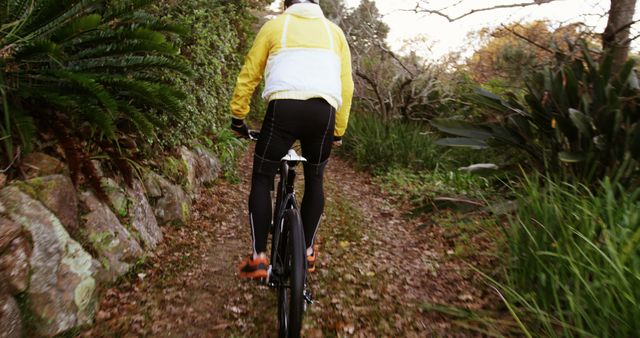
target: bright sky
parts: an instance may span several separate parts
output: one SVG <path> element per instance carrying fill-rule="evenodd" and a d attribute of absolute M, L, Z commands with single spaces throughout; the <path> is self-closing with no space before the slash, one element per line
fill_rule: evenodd
<path fill-rule="evenodd" d="M 391 28 L 388 38 L 388 43 L 396 50 L 400 50 L 405 40 L 421 36 L 425 37 L 427 43 L 413 44 L 413 49 L 425 56 L 435 60 L 450 51 L 461 51 L 465 54 L 469 54 L 471 47 L 467 35 L 484 27 L 498 27 L 502 24 L 518 21 L 524 22 L 539 19 L 549 20 L 554 27 L 564 23 L 582 22 L 595 28 L 595 32 L 602 32 L 607 23 L 604 14 L 609 10 L 610 0 L 559 0 L 545 5 L 495 10 L 474 14 L 451 23 L 444 18 L 435 15 L 417 14 L 412 11 L 402 11 L 414 9 L 418 0 L 375 0 L 377 6 L 384 17 L 383 19 Z M 507 4 L 530 1 L 514 0 L 421 0 L 431 9 L 442 9 L 460 1 L 459 5 L 444 11 L 451 16 L 456 16 L 467 12 L 472 9 L 491 7 L 502 4 Z M 346 4 L 351 7 L 357 6 L 361 0 L 345 0 Z M 640 49 L 640 41 L 635 41 L 635 49 Z M 636 11 L 636 17 L 640 17 L 640 7 Z"/>

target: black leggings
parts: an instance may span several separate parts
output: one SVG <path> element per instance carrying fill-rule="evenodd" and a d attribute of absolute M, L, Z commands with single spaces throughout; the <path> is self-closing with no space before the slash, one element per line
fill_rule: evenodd
<path fill-rule="evenodd" d="M 331 152 L 332 143 L 335 124 L 335 109 L 323 99 L 311 99 L 309 100 L 274 100 L 269 103 L 268 109 L 262 125 L 261 134 L 255 149 L 252 178 L 251 192 L 249 198 L 249 210 L 252 229 L 254 251 L 258 253 L 266 251 L 268 231 L 272 218 L 272 208 L 271 191 L 274 185 L 274 178 L 280 163 L 280 159 L 285 156 L 295 141 L 300 140 L 303 155 L 308 161 L 304 164 L 305 190 L 301 208 L 301 214 L 305 235 L 306 247 L 312 246 L 324 207 L 323 178 L 323 172 Z"/>

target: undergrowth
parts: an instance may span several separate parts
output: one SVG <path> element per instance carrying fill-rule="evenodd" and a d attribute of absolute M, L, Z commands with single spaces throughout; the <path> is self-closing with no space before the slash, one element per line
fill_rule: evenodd
<path fill-rule="evenodd" d="M 605 180 L 597 192 L 583 186 L 557 182 L 550 179 L 528 179 L 520 194 L 519 207 L 509 226 L 504 228 L 504 240 L 508 248 L 505 261 L 504 278 L 493 282 L 502 295 L 513 317 L 527 336 L 572 337 L 634 337 L 640 330 L 640 189 L 630 192 Z"/>

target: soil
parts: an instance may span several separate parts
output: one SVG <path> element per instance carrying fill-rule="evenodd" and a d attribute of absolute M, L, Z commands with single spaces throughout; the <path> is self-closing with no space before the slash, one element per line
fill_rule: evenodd
<path fill-rule="evenodd" d="M 310 277 L 315 300 L 305 313 L 303 337 L 353 336 L 358 337 L 390 336 L 411 337 L 437 336 L 458 337 L 482 336 L 488 320 L 481 315 L 499 310 L 500 300 L 479 271 L 490 272 L 495 262 L 495 238 L 500 234 L 496 227 L 482 211 L 461 214 L 446 210 L 417 217 L 409 215 L 409 206 L 392 199 L 373 183 L 368 174 L 354 170 L 347 161 L 334 156 L 327 169 L 325 187 L 326 207 L 318 238 L 320 247 L 316 272 Z M 250 252 L 251 236 L 246 213 L 251 157 L 248 151 L 237 168 L 242 172 L 239 182 L 233 183 L 222 180 L 213 187 L 202 192 L 195 203 L 190 226 L 164 229 L 165 240 L 155 255 L 112 288 L 105 291 L 94 326 L 78 335 L 89 337 L 277 337 L 275 291 L 256 282 L 238 279 L 237 264 Z"/>

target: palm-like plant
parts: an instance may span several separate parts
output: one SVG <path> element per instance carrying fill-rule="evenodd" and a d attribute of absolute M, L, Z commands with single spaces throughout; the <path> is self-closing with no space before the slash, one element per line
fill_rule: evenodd
<path fill-rule="evenodd" d="M 123 162 L 117 141 L 125 134 L 141 136 L 152 141 L 158 123 L 162 114 L 175 115 L 180 113 L 183 94 L 171 84 L 170 73 L 187 74 L 188 68 L 175 47 L 167 41 L 167 35 L 181 33 L 179 27 L 161 21 L 143 9 L 153 1 L 145 0 L 0 0 L 0 111 L 0 138 L 4 152 L 0 159 L 6 168 L 22 151 L 28 151 L 34 140 L 36 130 L 51 131 L 61 143 L 75 180 L 80 170 L 91 180 L 95 172 L 79 140 L 95 144 L 117 161 Z"/>
<path fill-rule="evenodd" d="M 479 124 L 443 119 L 430 121 L 442 132 L 456 136 L 440 140 L 439 144 L 453 146 L 467 146 L 482 148 L 490 146 L 507 146 L 523 150 L 535 167 L 542 171 L 553 174 L 561 172 L 581 179 L 586 182 L 594 182 L 606 176 L 614 177 L 626 185 L 639 185 L 638 176 L 640 172 L 640 88 L 633 61 L 627 62 L 618 73 L 613 73 L 611 54 L 604 57 L 600 64 L 594 63 L 585 45 L 583 57 L 555 70 L 550 69 L 537 73 L 529 82 L 524 102 L 511 95 L 506 99 L 480 89 L 473 98 L 480 107 L 500 112 L 502 119 L 498 122 Z"/>

